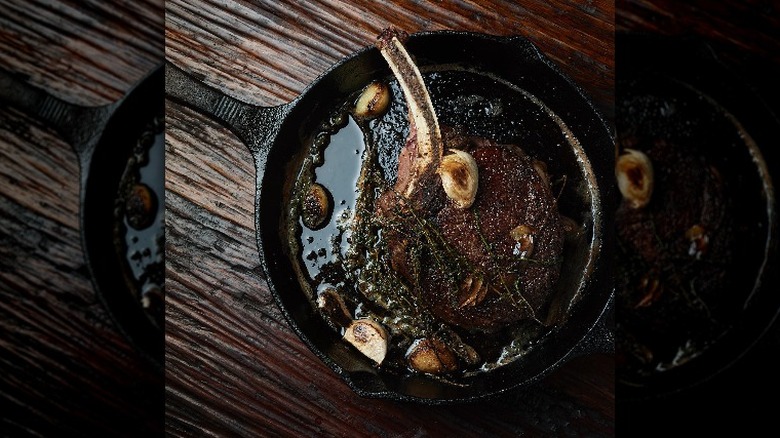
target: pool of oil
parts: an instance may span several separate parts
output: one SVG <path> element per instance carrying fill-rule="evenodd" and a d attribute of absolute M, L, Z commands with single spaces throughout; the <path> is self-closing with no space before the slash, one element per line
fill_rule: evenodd
<path fill-rule="evenodd" d="M 127 283 L 135 300 L 155 327 L 162 329 L 164 322 L 164 146 L 163 118 L 160 114 L 147 125 L 134 147 L 121 181 L 115 214 L 116 218 L 117 248 Z M 151 205 L 140 224 L 136 220 L 130 219 L 127 204 L 133 187 L 142 186 L 150 195 Z"/>
<path fill-rule="evenodd" d="M 339 285 L 340 279 L 329 276 L 329 267 L 345 258 L 351 235 L 350 224 L 354 216 L 358 192 L 358 179 L 366 148 L 362 132 L 355 119 L 344 113 L 347 123 L 341 128 L 331 125 L 331 130 L 320 132 L 319 140 L 324 143 L 329 136 L 327 145 L 322 152 L 322 164 L 314 169 L 314 180 L 325 187 L 330 192 L 333 203 L 332 217 L 322 229 L 312 230 L 300 224 L 303 230 L 301 237 L 301 245 L 308 276 L 319 283 L 319 289 Z M 333 134 L 328 133 L 335 130 Z"/>

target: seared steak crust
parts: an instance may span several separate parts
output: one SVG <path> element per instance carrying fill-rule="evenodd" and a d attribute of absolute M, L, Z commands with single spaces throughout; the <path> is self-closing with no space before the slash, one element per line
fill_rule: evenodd
<path fill-rule="evenodd" d="M 407 200 L 400 197 L 395 189 L 384 194 L 377 203 L 379 215 L 386 215 L 389 225 L 386 237 L 394 269 L 413 285 L 419 300 L 440 320 L 463 328 L 494 331 L 510 323 L 525 319 L 540 319 L 559 275 L 559 258 L 563 245 L 563 231 L 554 196 L 546 176 L 541 173 L 541 167 L 516 145 L 498 144 L 488 139 L 466 136 L 450 129 L 442 128 L 444 143 L 450 149 L 464 150 L 473 156 L 479 168 L 479 187 L 474 204 L 469 208 L 459 208 L 444 195 L 439 177 L 434 173 L 421 179 L 414 196 Z M 399 158 L 399 177 L 395 187 L 404 184 L 404 171 L 413 155 L 414 141 L 407 143 Z M 522 246 L 512 231 L 521 226 L 531 231 L 532 250 Z"/>

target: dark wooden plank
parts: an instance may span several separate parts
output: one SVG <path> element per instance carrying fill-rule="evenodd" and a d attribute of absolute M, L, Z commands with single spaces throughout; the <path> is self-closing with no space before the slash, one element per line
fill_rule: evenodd
<path fill-rule="evenodd" d="M 74 149 L 38 119 L 0 103 L 0 436 L 137 436 L 163 434 L 163 374 L 147 363 L 122 335 L 93 290 L 81 245 L 79 222 L 79 163 Z M 163 35 L 163 8 L 161 0 L 118 3 L 95 1 L 0 1 L 0 67 L 69 102 L 93 106 L 115 101 L 162 59 Z"/>
<path fill-rule="evenodd" d="M 359 398 L 296 337 L 273 302 L 259 265 L 254 228 L 254 169 L 249 151 L 233 134 L 205 116 L 171 102 L 167 107 L 166 154 L 167 305 L 166 310 L 166 424 L 169 435 L 267 436 L 494 436 L 586 434 L 592 436 L 614 436 L 614 365 L 611 355 L 594 355 L 577 359 L 553 373 L 540 386 L 487 402 L 454 406 L 426 407 Z M 178 0 L 166 2 L 166 59 L 224 92 L 245 101 L 261 105 L 277 105 L 294 99 L 308 84 L 340 58 L 373 42 L 376 33 L 389 24 L 411 31 L 453 29 L 528 36 L 589 92 L 606 114 L 612 114 L 613 48 L 612 2 L 597 1 L 582 5 L 564 1 L 515 3 L 498 1 L 449 3 L 434 2 L 274 1 L 196 2 Z"/>
<path fill-rule="evenodd" d="M 79 186 L 77 176 L 79 171 L 73 150 L 39 123 L 14 110 L 0 109 L 0 136 L 3 140 L 3 165 L 0 169 L 4 189 L 0 201 L 0 356 L 2 401 L 10 404 L 2 417 L 29 432 L 39 433 L 64 429 L 79 433 L 90 430 L 112 433 L 119 427 L 128 430 L 144 431 L 159 428 L 160 416 L 150 406 L 162 409 L 161 396 L 162 376 L 150 370 L 122 337 L 93 291 L 80 243 L 78 224 Z"/>
<path fill-rule="evenodd" d="M 712 47 L 719 60 L 741 80 L 745 81 L 776 114 L 780 113 L 776 104 L 780 99 L 780 88 L 775 85 L 780 73 L 780 40 L 777 36 L 780 29 L 780 3 L 771 1 L 755 0 L 741 1 L 680 3 L 668 0 L 618 0 L 617 30 L 621 32 L 636 32 L 670 36 L 679 36 L 700 38 Z"/>
<path fill-rule="evenodd" d="M 330 1 L 316 2 L 235 1 L 231 2 L 173 0 L 166 2 L 166 58 L 185 70 L 202 76 L 206 82 L 217 86 L 229 94 L 255 104 L 270 106 L 285 103 L 293 99 L 310 83 L 342 57 L 373 43 L 376 36 L 386 26 L 393 25 L 410 32 L 441 30 L 447 29 L 488 33 L 498 35 L 523 35 L 532 40 L 568 74 L 592 95 L 604 113 L 610 117 L 614 79 L 613 56 L 613 2 L 602 0 L 581 3 L 562 0 L 522 4 L 495 0 L 473 3 L 450 3 L 405 1 L 383 2 Z"/>

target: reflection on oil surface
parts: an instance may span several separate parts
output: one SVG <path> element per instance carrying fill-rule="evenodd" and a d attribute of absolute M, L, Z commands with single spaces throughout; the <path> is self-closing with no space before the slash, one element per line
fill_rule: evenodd
<path fill-rule="evenodd" d="M 119 254 L 125 277 L 136 302 L 140 305 L 153 325 L 162 331 L 164 320 L 164 150 L 163 115 L 158 115 L 145 128 L 134 147 L 121 181 L 115 211 L 116 224 L 115 229 L 117 250 Z"/>

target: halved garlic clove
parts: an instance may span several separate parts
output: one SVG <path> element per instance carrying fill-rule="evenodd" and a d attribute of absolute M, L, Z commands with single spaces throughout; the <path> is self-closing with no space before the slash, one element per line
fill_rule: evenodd
<path fill-rule="evenodd" d="M 356 117 L 368 119 L 376 117 L 384 113 L 389 106 L 391 93 L 387 85 L 382 82 L 374 81 L 365 87 L 358 98 L 355 104 L 354 113 Z"/>
<path fill-rule="evenodd" d="M 623 154 L 618 157 L 616 165 L 616 175 L 619 189 L 623 197 L 629 204 L 633 208 L 642 208 L 648 204 L 652 196 L 654 176 L 652 164 L 649 158 L 643 152 L 632 149 L 625 149 Z"/>
<path fill-rule="evenodd" d="M 473 203 L 475 199 L 478 186 L 478 171 L 477 164 L 473 157 L 467 152 L 455 149 L 451 149 L 449 154 L 443 157 L 439 167 L 437 171 L 441 178 L 443 188 L 448 197 L 453 200 L 458 208 L 469 208 Z"/>
<path fill-rule="evenodd" d="M 312 183 L 303 200 L 302 211 L 302 219 L 305 226 L 310 229 L 315 230 L 323 227 L 331 214 L 332 206 L 331 197 L 327 190 L 321 185 L 316 183 Z"/>
<path fill-rule="evenodd" d="M 439 340 L 434 338 L 424 338 L 417 340 L 411 345 L 406 354 L 406 357 L 411 368 L 421 372 L 432 374 L 441 374 L 458 370 L 457 358 L 453 351 L 445 344 Z"/>
<path fill-rule="evenodd" d="M 352 322 L 345 331 L 343 339 L 351 344 L 367 357 L 372 360 L 378 365 L 382 363 L 387 353 L 388 341 L 388 334 L 382 325 L 370 319 L 359 319 Z"/>

